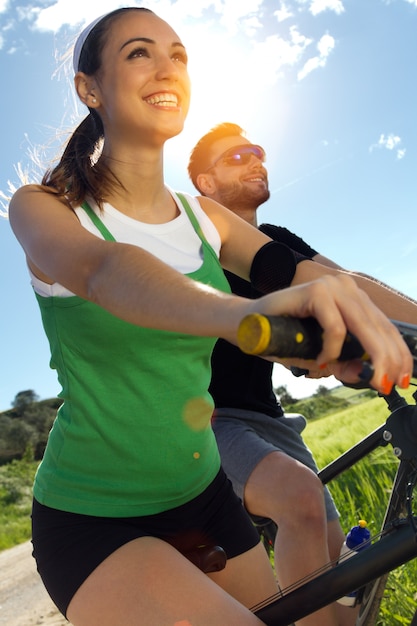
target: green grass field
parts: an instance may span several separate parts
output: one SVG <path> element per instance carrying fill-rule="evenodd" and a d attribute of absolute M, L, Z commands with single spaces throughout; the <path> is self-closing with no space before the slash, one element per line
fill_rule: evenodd
<path fill-rule="evenodd" d="M 28 540 L 30 538 L 31 528 L 30 517 L 32 497 L 32 485 L 37 463 L 26 460 L 10 462 L 0 467 L 0 550 L 3 550 Z"/>
<path fill-rule="evenodd" d="M 388 494 L 398 463 L 390 446 L 376 450 L 366 459 L 331 483 L 330 488 L 340 512 L 342 526 L 346 532 L 360 519 L 366 519 L 372 534 L 377 533 L 382 521 Z M 304 439 L 315 455 L 319 468 L 326 466 L 336 455 L 345 451 L 367 434 L 373 431 L 386 421 L 389 413 L 385 403 L 382 399 L 376 398 L 360 404 L 356 404 L 351 408 L 321 419 L 310 421 L 304 433 Z M 377 626 L 389 626 L 408 625 L 417 607 L 417 559 L 398 569 L 390 575 L 381 609 L 381 616 Z M 411 391 L 403 394 L 406 398 L 411 399 Z"/>

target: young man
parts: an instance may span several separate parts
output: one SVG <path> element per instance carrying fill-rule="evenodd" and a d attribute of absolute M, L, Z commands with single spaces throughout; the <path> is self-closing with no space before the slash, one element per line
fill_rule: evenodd
<path fill-rule="evenodd" d="M 275 543 L 275 566 L 280 586 L 284 588 L 338 557 L 344 538 L 337 510 L 329 492 L 317 478 L 317 466 L 301 435 L 306 423 L 302 416 L 285 415 L 274 394 L 272 382 L 272 364 L 264 359 L 243 354 L 238 348 L 223 340 L 218 340 L 212 356 L 212 378 L 210 390 L 216 405 L 213 425 L 225 470 L 247 509 L 252 515 L 272 519 L 279 528 Z M 251 144 L 238 125 L 223 122 L 200 139 L 191 154 L 188 170 L 192 182 L 201 194 L 217 201 L 257 228 L 257 208 L 269 199 L 268 176 L 264 165 L 265 153 L 261 147 Z M 417 318 L 417 304 L 373 279 L 359 274 L 351 274 L 390 318 L 411 322 Z M 318 252 L 285 228 L 266 224 L 258 227 L 274 240 L 285 244 L 299 254 L 323 265 L 323 273 L 343 271 L 338 265 Z M 249 283 L 226 271 L 232 291 L 241 296 L 256 298 L 260 296 Z M 337 605 L 339 624 L 354 624 L 356 611 Z M 299 622 L 304 625 L 315 624 L 314 615 Z"/>

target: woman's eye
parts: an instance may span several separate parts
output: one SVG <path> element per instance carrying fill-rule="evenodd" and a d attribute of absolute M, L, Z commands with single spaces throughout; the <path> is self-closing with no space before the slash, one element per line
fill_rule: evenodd
<path fill-rule="evenodd" d="M 188 57 L 186 53 L 184 52 L 178 52 L 173 55 L 172 59 L 176 61 L 180 62 L 186 65 L 187 65 L 188 61 Z"/>
<path fill-rule="evenodd" d="M 147 50 L 145 49 L 147 48 L 139 47 L 141 48 L 136 48 L 130 52 L 128 58 L 148 57 L 149 55 Z"/>

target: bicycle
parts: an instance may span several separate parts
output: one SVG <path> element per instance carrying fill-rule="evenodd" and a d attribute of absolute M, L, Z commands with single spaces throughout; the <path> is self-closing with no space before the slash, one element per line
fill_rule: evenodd
<path fill-rule="evenodd" d="M 381 600 L 389 572 L 417 556 L 417 519 L 412 510 L 413 489 L 417 483 L 417 390 L 413 395 L 416 404 L 410 404 L 394 389 L 388 396 L 381 396 L 387 403 L 390 413 L 386 422 L 319 472 L 320 479 L 326 484 L 354 465 L 378 447 L 391 445 L 400 464 L 393 482 L 380 534 L 372 538 L 368 548 L 357 553 L 350 558 L 325 571 L 313 573 L 310 577 L 289 589 L 253 609 L 256 615 L 268 626 L 287 626 L 345 595 L 359 589 L 358 600 L 361 606 L 356 626 L 373 626 L 378 615 Z M 243 319 L 239 333 L 239 345 L 245 353 L 261 355 L 273 355 L 279 358 L 315 358 L 321 349 L 321 329 L 315 320 L 309 318 L 304 320 L 290 318 L 268 317 L 255 314 Z M 413 377 L 417 377 L 417 326 L 395 322 L 414 358 Z M 366 358 L 364 351 L 354 336 L 348 335 L 343 348 L 340 359 Z M 417 610 L 410 625 L 417 626 Z"/>

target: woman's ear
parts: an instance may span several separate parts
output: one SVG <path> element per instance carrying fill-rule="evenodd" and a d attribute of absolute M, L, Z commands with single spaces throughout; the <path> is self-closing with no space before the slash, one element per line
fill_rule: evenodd
<path fill-rule="evenodd" d="M 213 179 L 211 175 L 206 173 L 202 173 L 197 176 L 196 180 L 199 190 L 205 195 L 209 196 L 213 194 L 216 190 L 216 186 Z"/>
<path fill-rule="evenodd" d="M 77 72 L 74 79 L 75 88 L 80 99 L 88 108 L 97 108 L 99 105 L 99 101 L 97 96 L 96 91 L 95 83 L 93 79 L 82 72 Z"/>

